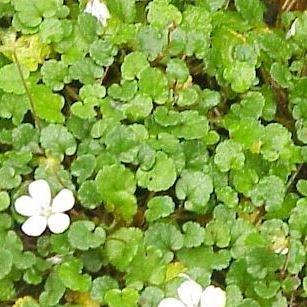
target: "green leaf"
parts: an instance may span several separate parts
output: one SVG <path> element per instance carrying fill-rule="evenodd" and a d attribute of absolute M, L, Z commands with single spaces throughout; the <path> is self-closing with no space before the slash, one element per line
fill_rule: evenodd
<path fill-rule="evenodd" d="M 95 228 L 95 224 L 89 221 L 75 221 L 70 227 L 68 231 L 68 240 L 72 247 L 82 250 L 87 250 L 91 248 L 96 248 L 100 246 L 104 243 L 106 235 L 104 229 L 100 227 Z"/>
<path fill-rule="evenodd" d="M 235 188 L 238 192 L 242 193 L 248 197 L 250 196 L 252 189 L 253 191 L 254 186 L 258 181 L 259 178 L 256 171 L 254 169 L 245 167 L 239 170 L 234 170 L 232 171 L 233 179 L 233 183 Z"/>
<path fill-rule="evenodd" d="M 14 144 L 15 149 L 17 150 L 36 151 L 38 150 L 39 135 L 38 131 L 34 129 L 34 127 L 30 124 L 22 124 L 12 131 L 12 135 L 16 143 Z"/>
<path fill-rule="evenodd" d="M 40 304 L 46 306 L 52 306 L 58 304 L 60 300 L 64 294 L 65 290 L 65 287 L 59 277 L 55 273 L 51 273 L 48 277 L 45 284 L 44 289 L 44 291 L 40 294 L 39 299 Z"/>
<path fill-rule="evenodd" d="M 136 184 L 134 174 L 130 170 L 126 168 L 122 165 L 113 165 L 111 166 L 105 166 L 98 174 L 96 178 L 97 189 L 106 205 L 108 211 L 114 212 L 126 220 L 130 220 L 135 213 L 137 208 L 136 203 L 136 198 L 134 195 L 136 188 Z"/>
<path fill-rule="evenodd" d="M 84 182 L 83 182 L 78 191 L 78 197 L 82 206 L 86 208 L 93 209 L 101 205 L 101 197 L 99 192 L 98 191 L 96 183 L 94 180 L 88 180 Z"/>
<path fill-rule="evenodd" d="M 195 269 L 196 268 L 201 268 L 208 272 L 212 270 L 221 270 L 224 268 L 228 267 L 231 258 L 230 254 L 228 250 L 221 250 L 217 253 L 213 252 L 212 247 L 207 247 L 199 246 L 201 247 L 189 248 L 190 249 L 184 248 L 177 252 L 177 257 L 179 261 L 189 268 Z"/>
<path fill-rule="evenodd" d="M 180 117 L 181 117 L 180 121 L 177 126 L 174 127 L 173 133 L 179 138 L 183 138 L 187 140 L 200 139 L 204 138 L 207 134 L 209 129 L 208 121 L 206 117 L 201 115 L 196 111 L 191 110 L 187 110 L 180 113 Z"/>
<path fill-rule="evenodd" d="M 294 40 L 300 44 L 304 48 L 306 48 L 306 34 L 307 16 L 306 12 L 303 12 L 303 14 L 297 18 L 297 20 L 295 24 L 295 29 Z"/>
<path fill-rule="evenodd" d="M 258 121 L 251 119 L 245 118 L 238 121 L 236 121 L 231 124 L 229 129 L 232 139 L 237 142 L 241 144 L 245 149 L 249 149 L 252 153 L 259 153 L 262 141 L 261 141 L 264 135 L 264 128 Z"/>
<path fill-rule="evenodd" d="M 246 62 L 240 62 L 238 61 L 234 62 L 225 68 L 224 71 L 223 75 L 226 80 L 231 84 L 231 87 L 233 91 L 238 93 L 242 93 L 246 91 L 253 85 L 256 83 L 256 76 L 255 67 L 252 65 Z"/>
<path fill-rule="evenodd" d="M 278 281 L 274 281 L 274 280 L 270 282 L 259 281 L 255 282 L 255 284 L 254 288 L 257 295 L 264 299 L 269 299 L 275 297 L 280 287 L 280 283 Z"/>
<path fill-rule="evenodd" d="M 69 77 L 74 80 L 79 80 L 81 83 L 86 84 L 91 84 L 95 82 L 98 79 L 102 77 L 104 72 L 103 68 L 95 64 L 94 61 L 89 58 L 85 58 L 75 62 L 70 66 L 69 71 Z"/>
<path fill-rule="evenodd" d="M 117 53 L 117 48 L 108 41 L 104 40 L 97 40 L 91 44 L 90 49 L 89 51 L 92 58 L 94 59 L 95 63 L 101 66 L 111 66 L 114 61 L 114 57 Z"/>
<path fill-rule="evenodd" d="M 210 196 L 213 191 L 213 185 L 212 180 L 209 176 L 202 173 L 203 172 L 184 171 L 179 179 L 176 184 L 176 195 L 179 200 L 185 200 L 184 205 L 185 209 L 188 210 L 193 211 L 200 214 L 204 214 L 207 210 L 207 204 L 209 200 Z"/>
<path fill-rule="evenodd" d="M 84 265 L 84 268 L 88 271 L 92 273 L 97 273 L 101 268 L 103 264 L 102 261 L 101 257 L 101 253 L 99 249 L 91 249 L 91 250 L 84 252 L 81 257 Z"/>
<path fill-rule="evenodd" d="M 267 249 L 263 247 L 258 247 L 251 250 L 250 251 L 246 258 L 247 264 L 247 272 L 256 278 L 261 279 L 265 278 L 269 273 L 272 273 L 281 268 L 281 267 L 283 263 L 283 259 L 277 255 Z"/>
<path fill-rule="evenodd" d="M 143 95 L 137 94 L 133 99 L 126 104 L 124 106 L 124 110 L 125 114 L 129 120 L 134 121 L 139 121 L 144 119 L 149 116 L 152 111 L 153 107 L 152 99 L 150 97 Z"/>
<path fill-rule="evenodd" d="M 8 193 L 4 191 L 0 191 L 0 211 L 3 211 L 7 209 L 10 205 L 10 197 Z"/>
<path fill-rule="evenodd" d="M 150 2 L 147 7 L 148 13 L 147 18 L 149 23 L 154 27 L 161 29 L 167 28 L 167 27 L 173 25 L 171 24 L 176 24 L 176 25 L 180 24 L 182 18 L 181 15 L 180 11 L 173 5 L 168 3 L 170 1 L 166 0 L 157 0 Z"/>
<path fill-rule="evenodd" d="M 231 239 L 231 227 L 222 220 L 218 219 L 214 219 L 209 222 L 206 226 L 203 240 L 205 245 L 209 245 L 210 246 L 215 245 L 219 247 L 219 248 L 223 248 L 228 247 Z"/>
<path fill-rule="evenodd" d="M 241 169 L 244 165 L 245 157 L 240 144 L 232 140 L 226 140 L 218 144 L 216 149 L 216 153 L 214 157 L 214 161 L 215 163 L 222 172 L 226 172 L 230 170 L 231 169 L 236 169 L 234 170 Z"/>
<path fill-rule="evenodd" d="M 140 92 L 141 92 L 151 97 L 155 103 L 160 104 L 165 104 L 169 97 L 168 84 L 168 82 L 166 77 L 162 72 L 162 71 L 156 68 L 153 68 L 150 67 L 146 68 L 142 71 L 141 72 L 139 76 L 139 86 Z"/>
<path fill-rule="evenodd" d="M 17 64 L 12 63 L 4 66 L 0 69 L 0 88 L 6 92 L 9 93 L 13 93 L 18 95 L 26 93 L 25 92 L 25 88 L 22 82 L 22 81 L 18 68 Z M 30 74 L 29 72 L 26 68 L 22 67 L 21 67 L 22 74 L 24 79 L 27 80 Z"/>
<path fill-rule="evenodd" d="M 226 289 L 226 296 L 227 298 L 226 303 L 226 307 L 233 307 L 238 306 L 241 301 L 242 301 L 243 297 L 239 287 L 236 285 L 228 285 Z"/>
<path fill-rule="evenodd" d="M 272 64 L 270 71 L 270 73 L 274 81 L 276 81 L 281 87 L 286 88 L 290 87 L 292 84 L 292 76 L 288 68 L 285 66 L 277 62 L 276 62 Z"/>
<path fill-rule="evenodd" d="M 111 15 L 117 16 L 119 18 L 124 22 L 128 23 L 132 23 L 134 20 L 136 15 L 136 11 L 135 0 L 115 0 L 109 3 L 108 4 L 108 8 L 110 9 Z"/>
<path fill-rule="evenodd" d="M 200 246 L 202 244 L 204 240 L 204 236 L 205 232 L 203 228 L 198 223 L 189 221 L 191 222 L 186 222 L 182 227 L 184 234 L 184 241 L 183 245 L 187 248 L 196 247 Z"/>
<path fill-rule="evenodd" d="M 43 148 L 55 154 L 59 154 L 62 157 L 64 154 L 69 155 L 73 155 L 76 150 L 76 142 L 72 134 L 68 132 L 67 128 L 61 125 L 52 124 L 42 129 L 40 141 Z"/>
<path fill-rule="evenodd" d="M 79 94 L 81 99 L 84 100 L 88 99 L 89 98 L 102 98 L 106 95 L 106 91 L 105 87 L 99 84 L 88 84 L 90 85 L 85 85 L 80 88 Z"/>
<path fill-rule="evenodd" d="M 116 289 L 118 288 L 118 284 L 116 280 L 109 276 L 105 275 L 106 276 L 98 277 L 94 280 L 93 281 L 93 285 L 91 291 L 91 296 L 94 300 L 99 302 L 100 304 L 104 304 L 105 302 L 104 298 L 107 291 L 112 289 Z"/>
<path fill-rule="evenodd" d="M 138 293 L 135 289 L 129 288 L 125 288 L 121 290 L 116 289 L 108 290 L 105 295 L 105 300 L 109 307 L 116 307 L 120 306 L 125 307 L 133 307 L 137 306 L 138 301 L 139 297 Z"/>
<path fill-rule="evenodd" d="M 43 21 L 40 25 L 39 30 L 39 34 L 42 42 L 47 44 L 60 42 L 63 39 L 64 33 L 62 26 L 62 24 L 60 20 L 56 18 L 47 18 L 43 20 Z"/>
<path fill-rule="evenodd" d="M 287 269 L 289 273 L 294 275 L 299 273 L 302 269 L 306 261 L 306 254 L 305 249 L 303 245 L 300 240 L 293 239 L 291 240 L 290 238 L 288 260 Z"/>
<path fill-rule="evenodd" d="M 9 279 L 3 279 L 1 280 L 0 281 L 0 300 L 3 301 L 7 301 L 11 299 L 16 295 L 13 281 Z"/>
<path fill-rule="evenodd" d="M 149 200 L 147 204 L 148 209 L 146 210 L 145 215 L 146 219 L 148 222 L 152 222 L 161 218 L 167 217 L 168 216 L 174 211 L 175 207 L 175 205 L 171 197 L 167 196 L 156 196 Z"/>
<path fill-rule="evenodd" d="M 95 168 L 96 164 L 96 160 L 94 156 L 90 154 L 85 154 L 87 155 L 79 155 L 76 160 L 75 159 L 71 166 L 71 171 L 72 175 L 78 177 L 78 182 L 82 182 L 81 183 L 91 176 Z"/>
<path fill-rule="evenodd" d="M 12 224 L 12 220 L 11 216 L 5 213 L 1 213 L 3 214 L 0 214 L 0 231 L 3 230 L 10 229 Z"/>
<path fill-rule="evenodd" d="M 126 81 L 126 80 L 122 82 L 121 85 L 117 84 L 113 84 L 109 87 L 108 92 L 109 96 L 117 100 L 128 101 L 129 101 L 134 97 L 137 90 L 137 83 L 135 80 L 131 81 Z"/>
<path fill-rule="evenodd" d="M 73 104 L 71 108 L 72 113 L 82 119 L 88 119 L 95 118 L 97 114 L 96 115 L 95 107 L 97 104 L 97 99 L 95 98 L 91 99 L 91 98 L 84 100 L 84 103 L 78 101 Z"/>
<path fill-rule="evenodd" d="M 306 235 L 307 231 L 307 198 L 303 198 L 303 199 L 298 200 L 297 205 L 292 209 L 291 214 L 289 221 L 289 226 L 291 231 L 298 232 L 301 236 Z"/>
<path fill-rule="evenodd" d="M 274 161 L 285 156 L 286 159 L 289 155 L 289 153 L 291 142 L 291 134 L 286 128 L 279 124 L 275 123 L 274 124 L 270 124 L 265 127 L 265 133 L 263 139 L 263 144 L 261 148 L 261 152 L 265 160 Z"/>
<path fill-rule="evenodd" d="M 169 259 L 166 260 L 164 255 L 162 251 L 151 246 L 150 246 L 145 249 L 144 247 L 140 248 L 136 256 L 131 263 L 130 267 L 127 270 L 127 274 L 126 281 L 128 285 L 134 285 L 150 283 L 153 284 L 161 284 L 165 279 L 165 270 L 166 272 L 165 262 L 171 260 Z M 144 263 L 146 263 L 146 267 L 143 266 Z"/>
<path fill-rule="evenodd" d="M 187 81 L 189 74 L 189 70 L 185 62 L 179 59 L 171 59 L 167 64 L 166 72 L 171 80 L 176 80 L 181 83 L 183 83 L 186 81 Z"/>
<path fill-rule="evenodd" d="M 174 225 L 163 223 L 155 223 L 149 227 L 145 234 L 145 242 L 147 246 L 153 246 L 159 249 L 164 253 L 171 251 L 175 251 L 181 249 L 183 246 L 183 236 L 180 231 L 176 229 Z"/>
<path fill-rule="evenodd" d="M 237 206 L 239 200 L 238 195 L 235 190 L 233 190 L 230 186 L 226 186 L 215 190 L 218 200 L 224 203 L 227 207 L 232 208 L 236 207 L 236 204 Z"/>
<path fill-rule="evenodd" d="M 120 271 L 125 271 L 128 267 L 136 255 L 138 251 L 139 247 L 143 240 L 143 234 L 141 230 L 136 228 L 122 228 L 111 234 L 113 235 L 107 237 L 106 246 L 106 254 L 110 263 L 114 266 Z"/>
<path fill-rule="evenodd" d="M 252 24 L 257 24 L 262 23 L 263 20 L 264 6 L 259 0 L 252 0 L 248 1 L 240 0 L 235 0 L 235 4 L 238 11 L 244 19 L 249 21 Z"/>
<path fill-rule="evenodd" d="M 11 189 L 15 188 L 19 186 L 21 182 L 21 176 L 18 174 L 16 172 L 14 168 L 7 166 L 3 166 L 5 167 L 0 168 L 0 190 L 2 189 L 4 190 Z"/>
<path fill-rule="evenodd" d="M 161 33 L 158 32 L 158 30 L 152 27 L 148 26 L 142 26 L 139 30 L 137 36 L 138 43 L 140 46 L 140 51 L 141 51 L 147 56 L 150 61 L 154 60 L 162 51 L 164 46 L 166 43 L 165 37 L 163 37 Z"/>
<path fill-rule="evenodd" d="M 180 123 L 180 113 L 172 110 L 170 110 L 166 107 L 162 106 L 163 107 L 157 107 L 154 112 L 154 120 L 160 125 L 164 127 L 173 126 L 174 126 Z"/>
<path fill-rule="evenodd" d="M 13 124 L 18 125 L 22 122 L 26 113 L 29 109 L 29 104 L 27 96 L 23 95 L 18 95 L 5 93 L 1 98 L 0 103 L 1 107 L 0 112 L 0 117 L 5 118 L 12 118 L 12 120 Z"/>
<path fill-rule="evenodd" d="M 148 67 L 149 67 L 149 64 L 146 57 L 144 53 L 136 51 L 128 54 L 124 59 L 124 61 L 121 67 L 122 75 L 124 79 L 129 80 L 134 80 L 136 76 L 138 79 L 139 77 L 141 72 Z"/>
<path fill-rule="evenodd" d="M 43 80 L 44 83 L 54 91 L 58 91 L 63 89 L 65 83 L 68 83 L 69 80 L 68 75 L 68 68 L 63 61 L 58 61 L 51 59 L 52 60 L 45 61 L 41 69 L 42 76 Z"/>
<path fill-rule="evenodd" d="M 156 159 L 155 163 L 151 169 L 147 171 L 140 168 L 137 170 L 136 177 L 138 181 L 138 185 L 142 187 L 146 188 L 150 191 L 164 191 L 170 188 L 174 183 L 177 177 L 176 172 L 174 161 L 170 158 L 163 152 L 157 152 Z"/>
<path fill-rule="evenodd" d="M 182 28 L 185 32 L 186 37 L 185 38 L 186 42 L 184 48 L 184 53 L 189 56 L 195 55 L 198 59 L 204 58 L 207 54 L 210 41 L 210 35 L 212 30 L 211 15 L 207 10 L 203 9 L 190 5 L 185 10 L 182 15 L 182 22 L 181 24 Z"/>
<path fill-rule="evenodd" d="M 232 113 L 237 117 L 244 119 L 250 118 L 251 119 L 259 119 L 259 117 L 261 117 L 265 103 L 265 99 L 263 95 L 261 93 L 257 92 L 249 91 L 248 93 L 243 96 L 245 97 L 241 100 L 240 104 L 236 103 L 231 106 L 231 113 Z"/>
<path fill-rule="evenodd" d="M 78 28 L 82 37 L 87 43 L 91 43 L 95 41 L 97 39 L 97 35 L 98 21 L 92 14 L 87 14 L 81 13 L 78 17 Z"/>
<path fill-rule="evenodd" d="M 72 259 L 65 262 L 59 266 L 58 273 L 59 278 L 62 283 L 68 288 L 74 291 L 76 291 L 85 292 L 89 290 L 91 285 L 91 279 L 90 275 L 86 274 L 81 274 L 83 265 L 81 261 L 80 260 L 76 258 L 72 258 Z"/>
<path fill-rule="evenodd" d="M 285 186 L 283 182 L 279 177 L 273 175 L 271 176 L 267 176 L 262 178 L 259 182 L 254 188 L 251 193 L 251 199 L 254 205 L 259 206 L 265 205 L 267 211 L 271 211 L 280 208 L 283 202 L 285 193 Z"/>
<path fill-rule="evenodd" d="M 0 248 L 0 263 L 1 267 L 0 272 L 0 280 L 2 279 L 9 274 L 12 268 L 13 261 L 13 257 L 10 251 Z"/>
<path fill-rule="evenodd" d="M 158 306 L 159 302 L 163 299 L 164 295 L 163 291 L 159 288 L 149 286 L 145 288 L 140 297 L 140 303 L 145 307 L 153 307 Z"/>
<path fill-rule="evenodd" d="M 54 123 L 64 123 L 64 117 L 61 111 L 64 105 L 64 100 L 63 96 L 53 93 L 50 89 L 43 85 L 37 85 L 32 87 L 31 88 L 31 93 L 34 105 L 34 110 L 32 110 L 37 116 L 49 122 Z"/>
<path fill-rule="evenodd" d="M 146 129 L 143 125 L 138 125 L 137 124 L 128 126 L 120 125 L 116 126 L 108 132 L 105 139 L 105 143 L 109 151 L 116 156 L 118 156 L 118 159 L 123 162 L 130 163 L 135 161 L 138 150 L 138 146 L 141 142 L 146 140 L 148 137 L 148 133 Z"/>
<path fill-rule="evenodd" d="M 179 92 L 177 101 L 176 102 L 177 105 L 181 107 L 185 107 L 189 106 L 194 105 L 198 102 L 199 96 L 199 94 L 196 87 L 190 87 Z"/>

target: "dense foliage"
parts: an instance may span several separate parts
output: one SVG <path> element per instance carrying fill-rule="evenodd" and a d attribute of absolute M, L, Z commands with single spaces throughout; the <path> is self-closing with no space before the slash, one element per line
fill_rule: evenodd
<path fill-rule="evenodd" d="M 307 12 L 298 11 L 280 12 L 275 23 L 269 26 L 264 20 L 266 6 L 261 0 L 152 0 L 107 0 L 111 17 L 105 26 L 90 14 L 83 12 L 87 1 L 66 0 L 0 0 L 0 306 L 66 306 L 155 307 L 166 296 L 174 297 L 184 272 L 204 287 L 214 284 L 227 292 L 227 307 L 265 307 L 306 306 L 307 288 L 306 266 L 307 232 L 307 173 L 304 164 L 307 160 Z M 19 228 L 25 218 L 16 213 L 13 204 L 20 195 L 27 194 L 28 184 L 37 179 L 49 181 L 54 196 L 64 187 L 73 190 L 77 203 L 69 213 L 72 225 L 62 235 L 46 232 L 38 238 L 27 237 Z"/>

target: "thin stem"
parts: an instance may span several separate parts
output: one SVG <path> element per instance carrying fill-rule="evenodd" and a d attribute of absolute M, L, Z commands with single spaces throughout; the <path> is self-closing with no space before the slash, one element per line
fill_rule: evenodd
<path fill-rule="evenodd" d="M 102 85 L 109 71 L 110 67 L 111 66 L 107 66 L 105 69 L 104 73 L 100 81 L 100 82 Z"/>
<path fill-rule="evenodd" d="M 300 164 L 289 180 L 286 187 L 287 191 L 290 188 L 293 183 L 295 179 L 299 173 L 303 166 L 303 164 Z"/>
<path fill-rule="evenodd" d="M 284 11 L 288 5 L 290 0 L 286 0 L 283 4 L 281 8 L 282 11 Z"/>
<path fill-rule="evenodd" d="M 18 71 L 20 75 L 20 77 L 24 87 L 29 100 L 33 117 L 35 122 L 36 127 L 40 130 L 41 130 L 41 126 L 39 118 L 37 117 L 35 109 L 35 105 L 29 89 L 26 83 L 22 70 L 21 66 L 18 59 L 15 51 L 13 51 L 13 55 L 15 62 L 17 66 Z"/>
<path fill-rule="evenodd" d="M 288 0 L 283 4 L 282 9 L 283 10 L 287 12 L 289 12 L 293 6 L 295 4 L 296 0 L 291 0 L 293 1 L 290 0 Z"/>
<path fill-rule="evenodd" d="M 293 291 L 290 298 L 289 307 L 293 307 L 294 306 L 295 296 L 294 298 L 294 293 Z"/>

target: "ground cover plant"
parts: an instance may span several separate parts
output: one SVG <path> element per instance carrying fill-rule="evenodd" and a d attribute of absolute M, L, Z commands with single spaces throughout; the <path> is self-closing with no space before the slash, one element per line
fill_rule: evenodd
<path fill-rule="evenodd" d="M 200 297 L 192 304 L 210 307 L 215 295 L 220 295 L 219 306 L 234 307 L 307 306 L 306 250 L 307 246 L 307 146 L 307 17 L 303 1 L 283 1 L 278 6 L 276 1 L 244 0 L 109 0 L 104 3 L 94 0 L 0 0 L 0 305 L 22 307 L 72 306 L 155 307 L 164 302 L 186 304 L 185 289 L 198 291 Z"/>

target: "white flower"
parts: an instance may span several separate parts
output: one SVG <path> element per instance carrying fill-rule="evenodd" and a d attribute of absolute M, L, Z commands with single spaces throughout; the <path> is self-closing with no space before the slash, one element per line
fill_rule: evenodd
<path fill-rule="evenodd" d="M 104 2 L 100 2 L 100 0 L 89 0 L 84 11 L 86 13 L 88 13 L 95 17 L 105 26 L 107 22 L 107 18 L 108 20 L 110 18 L 110 14 L 108 9 Z"/>
<path fill-rule="evenodd" d="M 211 286 L 208 287 L 203 291 L 202 287 L 199 284 L 192 280 L 184 281 L 177 290 L 178 295 L 179 299 L 173 298 L 165 298 L 159 303 L 158 307 L 219 307 L 224 307 L 226 304 L 226 293 L 221 289 L 217 287 Z"/>
<path fill-rule="evenodd" d="M 203 307 L 224 307 L 226 304 L 226 293 L 221 288 L 217 287 L 210 285 L 212 286 L 208 286 L 203 292 L 201 296 L 201 302 L 200 306 Z"/>
<path fill-rule="evenodd" d="M 51 193 L 49 185 L 45 180 L 36 180 L 30 184 L 28 189 L 29 195 L 24 195 L 15 200 L 15 209 L 21 215 L 29 217 L 23 224 L 21 228 L 24 233 L 30 236 L 40 236 L 45 230 L 47 225 L 52 233 L 62 233 L 69 227 L 70 221 L 69 215 L 62 213 L 69 210 L 74 206 L 74 197 L 72 191 L 67 189 L 63 189 L 55 196 L 53 200 L 51 198 Z"/>
<path fill-rule="evenodd" d="M 298 19 L 297 17 L 292 24 L 289 30 L 286 35 L 286 39 L 288 39 L 295 35 L 296 31 L 296 26 Z"/>
<path fill-rule="evenodd" d="M 167 298 L 162 300 L 158 306 L 159 307 L 194 307 L 198 306 L 202 293 L 202 288 L 199 284 L 192 280 L 188 280 L 188 281 L 183 282 L 177 290 L 179 300 L 174 298 Z"/>

